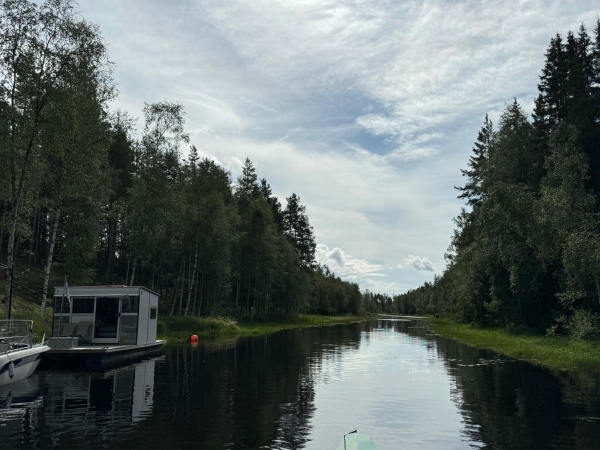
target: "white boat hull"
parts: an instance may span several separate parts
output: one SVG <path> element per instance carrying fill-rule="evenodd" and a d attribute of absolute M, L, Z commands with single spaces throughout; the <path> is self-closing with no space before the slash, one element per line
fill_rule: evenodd
<path fill-rule="evenodd" d="M 41 359 L 43 353 L 51 349 L 46 345 L 35 345 L 35 346 L 0 354 L 0 386 L 2 386 L 22 380 L 29 377 L 36 369 Z M 9 365 L 11 361 L 14 365 L 14 369 L 12 379 L 10 375 Z"/>

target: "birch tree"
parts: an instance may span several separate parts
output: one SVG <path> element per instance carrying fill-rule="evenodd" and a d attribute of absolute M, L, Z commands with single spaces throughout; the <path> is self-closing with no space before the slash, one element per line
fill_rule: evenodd
<path fill-rule="evenodd" d="M 23 200 L 29 187 L 31 164 L 41 157 L 40 137 L 46 123 L 48 106 L 65 91 L 61 88 L 68 84 L 69 75 L 77 71 L 77 64 L 83 55 L 94 58 L 98 70 L 103 70 L 108 64 L 102 41 L 96 29 L 78 17 L 71 0 L 49 0 L 38 6 L 25 0 L 6 0 L 1 4 L 0 17 L 0 84 L 4 87 L 0 90 L 2 113 L 8 125 L 1 130 L 7 134 L 1 138 L 6 147 L 10 186 L 8 221 L 9 238 L 7 252 L 7 262 L 10 267 L 14 266 L 15 237 Z M 6 282 L 6 294 L 10 292 L 12 276 Z"/>

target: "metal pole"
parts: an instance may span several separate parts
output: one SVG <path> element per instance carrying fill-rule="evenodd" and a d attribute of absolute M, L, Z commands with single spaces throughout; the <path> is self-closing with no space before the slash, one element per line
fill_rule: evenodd
<path fill-rule="evenodd" d="M 63 310 L 64 292 L 64 286 L 63 289 L 63 294 L 61 298 L 61 304 L 59 320 L 59 328 L 62 324 L 62 316 Z"/>

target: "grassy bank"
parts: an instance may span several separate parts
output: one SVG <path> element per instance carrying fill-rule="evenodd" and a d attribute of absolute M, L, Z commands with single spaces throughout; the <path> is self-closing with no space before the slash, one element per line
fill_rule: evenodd
<path fill-rule="evenodd" d="M 458 324 L 448 319 L 428 319 L 432 331 L 439 334 L 475 347 L 489 349 L 516 359 L 528 361 L 541 366 L 569 371 L 582 370 L 600 371 L 600 345 L 583 341 L 579 341 L 564 337 L 557 337 L 520 333 L 513 333 L 500 329 L 477 329 L 467 325 Z"/>
<path fill-rule="evenodd" d="M 186 342 L 192 334 L 198 335 L 200 339 L 215 339 L 268 334 L 285 329 L 344 324 L 358 321 L 366 318 L 354 316 L 334 316 L 300 315 L 298 319 L 286 321 L 254 322 L 238 322 L 232 319 L 222 318 L 175 317 L 160 319 L 158 325 L 158 338 L 173 342 Z"/>

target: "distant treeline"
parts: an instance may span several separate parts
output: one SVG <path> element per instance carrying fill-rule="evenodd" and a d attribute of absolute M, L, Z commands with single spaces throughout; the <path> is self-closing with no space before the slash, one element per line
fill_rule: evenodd
<path fill-rule="evenodd" d="M 163 312 L 174 315 L 231 315 L 262 318 L 291 315 L 302 312 L 353 313 L 377 309 L 355 284 L 345 282 L 315 263 L 315 240 L 305 209 L 296 193 L 289 196 L 284 207 L 272 193 L 267 180 L 259 178 L 251 162 L 246 160 L 240 177 L 233 181 L 229 172 L 210 159 L 201 158 L 186 132 L 182 105 L 169 102 L 145 104 L 142 137 L 136 140 L 131 118 L 125 111 L 111 113 L 107 104 L 117 96 L 106 48 L 97 27 L 83 20 L 70 0 L 52 0 L 39 5 L 24 0 L 2 1 L 0 20 L 0 253 L 7 254 L 7 263 L 18 272 L 37 267 L 44 270 L 30 297 L 44 307 L 51 280 L 62 285 L 62 276 L 67 275 L 71 285 L 90 283 L 144 285 L 161 293 Z M 8 296 L 12 279 L 5 284 Z"/>
<path fill-rule="evenodd" d="M 570 31 L 565 39 L 557 34 L 550 42 L 542 72 L 534 111 L 530 119 L 515 100 L 501 115 L 498 128 L 487 117 L 477 139 L 467 170 L 463 171 L 465 185 L 458 188 L 467 205 L 455 220 L 456 227 L 447 256 L 448 267 L 442 276 L 397 298 L 402 310 L 451 316 L 461 321 L 486 326 L 532 327 L 552 333 L 559 332 L 579 338 L 595 337 L 600 328 L 600 20 L 591 39 L 583 24 L 576 35 Z"/>

